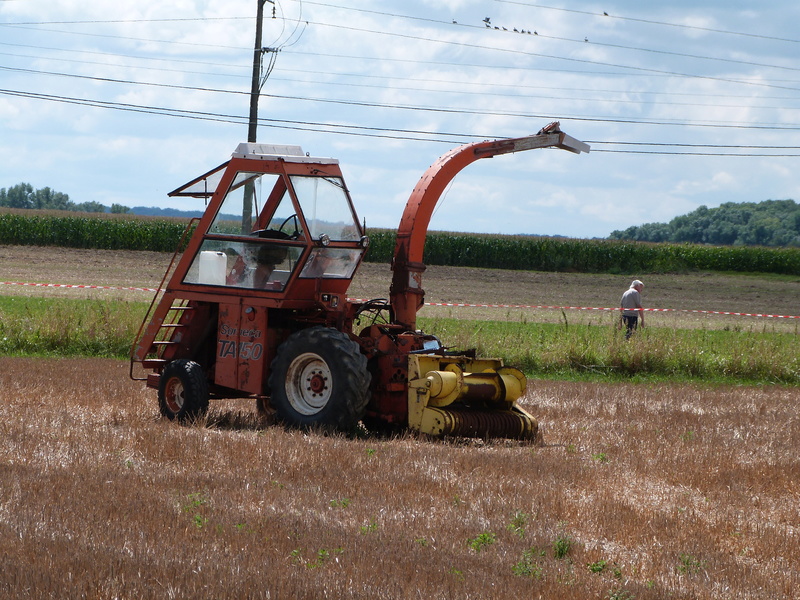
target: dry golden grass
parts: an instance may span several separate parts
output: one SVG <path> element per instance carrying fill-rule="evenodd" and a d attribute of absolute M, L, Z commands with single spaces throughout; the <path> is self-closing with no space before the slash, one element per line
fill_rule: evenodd
<path fill-rule="evenodd" d="M 159 419 L 154 393 L 127 379 L 127 364 L 119 361 L 0 359 L 0 598 L 634 598 L 797 598 L 800 594 L 800 423 L 797 415 L 798 389 L 782 388 L 605 385 L 538 381 L 531 384 L 524 404 L 540 418 L 545 443 L 533 446 L 513 442 L 435 441 L 413 437 L 352 439 L 286 430 L 259 421 L 249 403 L 213 403 L 207 423 L 186 427 Z"/>

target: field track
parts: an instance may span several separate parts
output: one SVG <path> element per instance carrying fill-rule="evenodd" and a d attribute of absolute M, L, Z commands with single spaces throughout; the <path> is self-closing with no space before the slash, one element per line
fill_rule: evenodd
<path fill-rule="evenodd" d="M 154 394 L 127 379 L 127 363 L 110 360 L 0 358 L 0 598 L 612 598 L 663 599 L 717 598 L 790 599 L 800 597 L 800 425 L 797 389 L 531 382 L 524 405 L 540 418 L 545 442 L 537 447 L 511 442 L 439 442 L 415 437 L 354 439 L 290 431 L 258 421 L 250 403 L 213 403 L 207 423 L 188 427 L 159 420 Z"/>
<path fill-rule="evenodd" d="M 638 274 L 622 275 L 532 272 L 429 266 L 423 278 L 427 302 L 596 307 L 616 307 L 634 275 L 645 280 L 644 304 L 650 308 L 800 315 L 800 277 L 731 275 L 706 273 L 644 275 Z M 19 246 L 0 246 L 0 281 L 153 288 L 158 286 L 172 254 L 150 252 L 108 251 Z M 730 317 L 682 312 L 649 313 L 649 323 L 653 326 L 689 328 L 765 328 L 795 332 L 800 320 Z M 557 322 L 565 317 L 560 310 L 543 310 L 424 307 L 421 316 L 443 315 L 469 319 L 519 320 Z M 0 286 L 0 294 L 105 298 L 147 302 L 152 296 L 146 292 L 7 286 Z M 348 294 L 354 297 L 368 299 L 388 296 L 391 272 L 387 264 L 364 263 L 360 268 Z M 569 322 L 596 322 L 617 317 L 615 312 L 567 310 Z"/>

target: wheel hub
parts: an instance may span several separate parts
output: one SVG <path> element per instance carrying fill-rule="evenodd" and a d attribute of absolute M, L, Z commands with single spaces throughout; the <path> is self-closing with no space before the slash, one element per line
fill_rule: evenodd
<path fill-rule="evenodd" d="M 293 408 L 299 413 L 307 416 L 316 414 L 323 410 L 330 400 L 332 392 L 331 381 L 331 369 L 325 360 L 318 354 L 310 352 L 298 355 L 289 365 L 285 385 L 287 399 Z"/>
<path fill-rule="evenodd" d="M 165 390 L 165 403 L 170 411 L 175 414 L 179 413 L 185 402 L 185 392 L 184 387 L 179 378 L 172 378 L 167 383 Z"/>
<path fill-rule="evenodd" d="M 327 380 L 321 372 L 317 371 L 312 373 L 308 383 L 308 390 L 314 395 L 322 394 L 326 388 Z"/>

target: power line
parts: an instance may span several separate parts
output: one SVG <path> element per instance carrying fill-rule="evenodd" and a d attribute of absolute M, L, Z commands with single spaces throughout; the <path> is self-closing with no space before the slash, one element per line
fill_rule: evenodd
<path fill-rule="evenodd" d="M 644 67 L 632 65 L 627 65 L 602 61 L 540 53 L 514 49 L 494 47 L 483 45 L 445 40 L 434 40 L 425 37 L 389 32 L 384 32 L 337 24 L 317 22 L 312 23 L 319 26 L 335 28 L 341 30 L 384 35 L 417 41 L 422 41 L 482 50 L 487 50 L 499 52 L 554 60 L 625 69 L 640 72 L 667 75 L 675 77 L 716 81 L 752 86 L 800 91 L 800 88 L 796 88 L 765 83 L 761 81 L 751 81 L 706 75 L 702 75 Z"/>
<path fill-rule="evenodd" d="M 218 66 L 228 68 L 249 68 L 245 65 L 184 59 L 174 57 L 152 56 L 139 56 L 115 52 L 114 53 L 88 50 L 79 50 L 63 48 L 4 42 L 0 42 L 0 45 L 41 50 L 48 50 L 58 52 L 63 52 L 127 58 L 137 60 L 142 60 L 173 63 L 199 64 L 201 65 Z M 69 59 L 46 57 L 48 60 L 58 60 L 65 61 Z M 45 57 L 30 57 L 40 59 Z M 99 63 L 107 65 L 109 63 Z"/>
<path fill-rule="evenodd" d="M 497 64 L 482 64 L 465 62 L 441 61 L 425 61 L 384 57 L 373 57 L 326 53 L 327 58 L 369 61 L 392 62 L 400 64 L 488 69 L 523 70 L 527 72 L 534 71 L 564 73 L 622 75 L 624 73 L 599 73 L 595 71 L 574 71 L 562 68 L 547 68 L 523 69 Z M 172 58 L 139 56 L 115 52 L 107 52 L 80 50 L 58 47 L 4 42 L 0 42 L 4 46 L 73 53 L 126 58 L 136 60 L 216 66 L 232 69 L 247 69 L 248 65 Z M 216 76 L 241 77 L 230 73 L 186 71 L 137 66 L 136 68 L 196 74 L 212 74 Z M 625 90 L 625 93 L 680 95 L 697 96 L 697 93 L 658 92 L 645 90 Z M 56 57 L 47 57 L 47 59 L 63 62 L 73 62 L 81 64 L 94 64 L 107 65 L 109 64 Z M 362 75 L 335 73 L 328 71 L 299 71 L 311 73 L 344 75 L 356 77 L 377 77 L 370 74 Z M 289 50 L 283 51 L 295 55 L 318 56 L 317 53 Z M 10 53 L 0 53 L 10 56 L 39 59 L 44 57 Z M 773 80 L 764 81 L 779 81 L 800 86 L 800 80 Z M 671 76 L 669 75 L 643 74 L 632 74 L 628 73 L 624 76 Z M 729 94 L 705 94 L 701 95 L 710 97 L 719 96 L 730 97 Z M 581 88 L 558 88 L 568 90 L 587 91 Z M 592 87 L 593 91 L 619 92 L 619 90 L 598 90 Z M 786 97 L 761 97 L 764 98 L 791 99 Z M 402 78 L 402 80 L 413 80 L 413 78 Z M 449 82 L 463 84 L 469 82 Z M 786 87 L 790 90 L 799 89 Z"/>
<path fill-rule="evenodd" d="M 352 136 L 390 139 L 408 141 L 459 144 L 486 138 L 470 134 L 448 133 L 378 127 L 369 127 L 320 122 L 265 119 L 259 118 L 259 125 L 283 129 L 339 134 Z M 19 97 L 116 110 L 207 121 L 238 124 L 247 123 L 247 117 L 243 116 L 135 104 L 104 101 L 14 90 L 0 89 L 0 94 Z M 796 157 L 800 154 L 715 153 L 709 152 L 686 152 L 630 150 L 592 149 L 593 152 L 617 153 L 647 155 L 652 154 L 683 156 L 760 157 Z M 463 139 L 444 139 L 444 136 L 458 137 Z M 796 149 L 788 146 L 775 149 Z M 596 141 L 594 143 L 621 143 Z M 660 146 L 663 144 L 645 144 L 651 146 Z M 730 146 L 732 150 L 739 146 Z"/>
<path fill-rule="evenodd" d="M 366 137 L 376 137 L 399 140 L 436 142 L 450 144 L 465 143 L 465 140 L 438 139 L 432 136 L 449 135 L 475 141 L 476 136 L 465 134 L 449 134 L 437 132 L 407 130 L 378 127 L 370 127 L 330 123 L 258 118 L 259 124 L 276 128 L 316 132 L 317 133 L 338 133 L 346 135 Z M 18 97 L 131 112 L 235 124 L 247 123 L 249 117 L 243 116 L 143 105 L 113 102 L 4 89 L 0 89 L 0 94 Z M 319 129 L 328 127 L 331 131 Z M 428 137 L 412 137 L 412 135 L 423 136 Z"/>
<path fill-rule="evenodd" d="M 622 141 L 600 140 L 585 140 L 585 143 L 594 144 L 626 145 L 637 146 L 681 147 L 692 148 L 710 148 L 763 149 L 783 149 L 800 150 L 800 146 L 786 146 L 764 145 L 734 145 L 712 144 L 669 143 L 639 142 Z"/>
<path fill-rule="evenodd" d="M 38 70 L 4 66 L 0 64 L 0 70 L 65 77 L 102 82 L 156 87 L 196 91 L 220 93 L 228 94 L 249 96 L 248 92 L 233 90 L 192 86 L 141 81 L 136 81 L 105 77 L 80 75 Z"/>
<path fill-rule="evenodd" d="M 659 26 L 754 38 L 791 43 L 800 43 L 800 40 L 760 34 L 663 21 L 652 20 L 612 14 L 549 6 L 533 3 L 528 3 L 512 0 L 494 0 L 497 2 L 525 7 L 579 14 L 595 17 L 603 17 L 608 19 L 633 22 Z M 73 24 L 117 24 L 224 21 L 249 20 L 253 17 L 245 16 L 239 17 L 231 16 L 229 17 L 196 17 L 96 20 L 27 21 L 9 23 L 0 23 L 0 26 L 58 25 Z M 429 18 L 337 5 L 309 0 L 303 0 L 306 5 L 313 5 L 382 16 L 409 19 L 436 24 L 453 25 L 483 29 L 483 27 L 468 24 Z M 20 1 L 18 0 L 0 0 L 1 1 Z"/>
<path fill-rule="evenodd" d="M 592 41 L 591 43 L 598 46 L 703 60 L 792 71 L 800 71 L 799 67 L 761 63 L 722 57 L 715 57 Z M 215 17 L 208 18 L 133 19 L 119 20 L 48 21 L 17 23 L 0 23 L 0 26 L 41 29 L 30 25 L 63 24 L 98 24 L 202 21 L 215 20 L 241 20 L 247 17 Z M 614 64 L 615 68 L 639 70 L 683 77 L 711 79 L 748 85 L 772 86 L 766 83 L 720 78 L 711 76 L 663 71 L 628 65 Z M 412 39 L 447 44 L 462 45 L 466 47 L 477 47 L 468 43 L 411 36 L 385 31 L 378 31 L 320 22 L 311 22 L 317 25 L 331 27 L 338 27 L 373 34 L 405 37 Z M 238 47 L 169 41 L 101 34 L 82 33 L 69 31 L 46 29 L 65 34 L 115 38 L 140 41 L 242 50 Z M 399 14 L 338 6 L 319 2 L 306 2 L 310 4 L 334 8 L 342 10 L 408 19 L 444 25 L 454 24 L 445 21 Z M 494 47 L 480 46 L 484 49 L 505 52 L 514 52 L 558 60 L 574 61 L 608 66 L 611 64 L 598 61 L 526 52 Z M 507 0 L 496 0 L 512 4 L 598 16 L 598 14 L 584 11 L 526 4 Z M 542 38 L 573 43 L 584 43 L 589 41 L 541 34 Z M 640 21 L 662 25 L 678 26 L 694 29 L 707 29 L 704 28 L 637 19 L 625 18 L 625 20 Z M 460 26 L 482 29 L 483 27 L 454 23 Z M 723 34 L 724 30 L 709 30 Z M 726 32 L 741 35 L 747 34 L 735 32 Z"/>
<path fill-rule="evenodd" d="M 724 108 L 743 108 L 763 110 L 777 109 L 785 111 L 800 110 L 800 107 L 726 104 L 714 100 L 709 103 L 664 101 L 656 99 L 640 100 L 600 97 L 557 96 L 552 94 L 516 94 L 487 91 L 471 91 L 449 87 L 444 89 L 420 88 L 401 84 L 405 82 L 417 82 L 487 87 L 494 89 L 503 88 L 512 88 L 516 90 L 543 90 L 542 86 L 501 84 L 487 84 L 450 80 L 403 78 L 400 85 L 393 84 L 390 89 L 441 94 L 473 95 L 483 97 L 499 97 L 512 100 L 540 98 L 541 99 L 580 102 L 599 102 L 617 104 L 701 107 L 717 109 Z M 639 91 L 627 91 L 584 88 L 565 88 L 548 86 L 547 90 L 570 92 L 593 92 L 615 94 L 633 94 L 673 96 L 699 96 L 699 94 Z M 326 81 L 324 86 L 354 87 L 386 90 L 388 85 Z M 272 81 L 284 81 L 292 83 L 306 83 L 319 84 L 319 79 L 301 79 L 295 76 L 291 78 L 273 77 Z M 336 76 L 346 76 L 383 79 L 393 82 L 397 78 L 366 75 L 352 75 L 337 73 Z M 299 70 L 294 70 L 292 73 L 325 74 L 321 72 Z M 759 97 L 759 99 L 779 99 L 797 101 L 793 98 L 781 97 Z M 730 99 L 731 95 L 709 94 L 709 98 L 718 97 Z"/>
<path fill-rule="evenodd" d="M 54 33 L 59 33 L 69 35 L 83 36 L 101 38 L 108 38 L 116 40 L 120 39 L 130 41 L 163 43 L 194 47 L 209 48 L 216 48 L 230 50 L 242 51 L 244 48 L 237 46 L 230 46 L 215 44 L 203 43 L 183 42 L 171 40 L 167 41 L 165 40 L 142 38 L 124 36 L 113 34 L 102 34 L 70 31 L 6 23 L 0 23 L 0 25 L 5 27 Z"/>
<path fill-rule="evenodd" d="M 271 94 L 262 94 L 263 96 L 284 100 L 324 103 L 370 108 L 453 114 L 468 114 L 488 116 L 501 116 L 542 119 L 550 119 L 553 115 L 502 111 L 492 111 L 453 107 L 436 107 L 382 103 L 291 95 Z M 657 125 L 670 125 L 741 129 L 761 129 L 785 131 L 800 130 L 800 125 L 792 126 L 783 125 L 779 126 L 761 123 L 739 124 L 732 124 L 678 120 L 673 121 L 640 119 L 628 119 L 598 116 L 564 116 L 570 120 L 600 122 Z M 33 73 L 115 83 L 137 85 L 239 95 L 246 95 L 245 92 L 212 88 L 150 82 L 139 82 L 114 78 L 68 74 L 11 67 L 5 67 L 0 65 L 0 69 L 12 71 Z"/>
<path fill-rule="evenodd" d="M 597 46 L 680 57 L 745 65 L 796 71 L 800 71 L 799 67 L 759 63 L 730 58 L 699 55 L 617 44 L 592 40 L 562 37 L 536 32 L 535 35 L 539 38 L 579 44 L 590 43 Z M 489 27 L 488 22 L 483 26 L 399 14 L 372 10 L 354 8 L 334 5 L 322 2 L 314 2 L 306 0 L 306 4 L 335 8 L 341 10 L 412 20 L 441 25 L 464 27 L 483 30 Z M 517 33 L 531 33 L 508 29 L 495 26 L 491 29 L 510 34 Z M 597 17 L 599 13 L 561 9 L 553 9 L 592 15 Z M 681 25 L 648 21 L 648 23 L 655 24 L 685 27 Z M 704 29 L 699 27 L 684 26 L 693 29 Z M 618 17 L 627 20 L 636 21 L 636 19 Z M 747 35 L 729 31 L 737 35 Z M 720 32 L 722 30 L 709 30 Z M 796 41 L 794 40 L 781 40 L 785 41 Z M 514 3 L 526 6 L 521 3 Z"/>
<path fill-rule="evenodd" d="M 55 25 L 78 24 L 122 24 L 145 23 L 189 22 L 225 21 L 236 20 L 252 20 L 252 17 L 186 17 L 184 18 L 134 19 L 94 20 L 69 20 L 47 21 L 26 21 L 6 23 L 0 23 L 0 26 L 24 26 Z"/>
<path fill-rule="evenodd" d="M 624 150 L 594 149 L 593 147 L 592 152 L 622 154 L 655 155 L 684 156 L 724 157 L 744 157 L 749 158 L 766 157 L 777 158 L 800 157 L 800 153 L 796 154 L 766 154 L 744 153 L 723 153 L 701 152 L 678 152 L 660 151 Z"/>
<path fill-rule="evenodd" d="M 0 70 L 15 72 L 63 77 L 103 82 L 166 88 L 239 95 L 247 95 L 245 91 L 230 90 L 200 86 L 193 86 L 129 80 L 109 77 L 91 76 L 0 65 Z M 575 98 L 549 95 L 514 95 L 495 93 L 447 89 L 441 90 L 422 89 L 405 86 L 398 88 L 416 92 L 449 93 L 462 95 L 497 96 L 509 99 L 528 99 L 538 97 L 550 100 L 575 100 Z M 658 104 L 662 106 L 705 106 L 717 108 L 746 108 L 743 106 L 715 103 L 713 104 L 668 102 L 660 101 L 623 100 L 604 98 L 581 98 L 580 101 L 590 101 L 632 104 Z M 325 86 L 336 85 L 350 87 L 369 87 L 386 90 L 386 86 L 328 82 Z M 524 116 L 519 114 L 481 110 L 474 113 L 501 116 Z M 800 107 L 786 107 L 752 106 L 747 108 L 793 110 L 800 110 Z M 375 102 L 362 104 L 373 108 L 397 108 L 396 106 Z M 436 107 L 410 106 L 406 109 L 417 109 L 423 111 L 437 111 Z M 297 78 L 287 79 L 273 76 L 273 81 L 286 81 L 297 83 Z M 323 101 L 322 99 L 294 97 L 288 99 L 315 101 Z M 329 98 L 324 101 L 346 103 L 352 101 L 344 100 L 334 100 Z M 541 89 L 537 86 L 515 86 L 536 89 Z M 574 88 L 563 88 L 568 91 Z M 438 83 L 448 83 L 447 80 Z M 317 79 L 310 82 L 317 83 Z M 175 71 L 185 73 L 187 71 Z M 460 83 L 454 81 L 449 83 Z"/>
<path fill-rule="evenodd" d="M 431 107 L 391 104 L 378 104 L 352 100 L 342 100 L 273 94 L 264 94 L 266 96 L 278 99 L 312 101 L 321 103 L 340 104 L 361 107 L 375 107 L 396 109 L 400 110 L 425 111 L 441 113 L 487 115 L 545 119 L 552 119 L 553 115 L 499 111 L 487 111 L 475 109 L 448 107 Z M 562 118 L 578 121 L 635 124 L 706 127 L 706 128 L 772 130 L 781 131 L 800 131 L 800 125 L 779 125 L 762 123 L 752 124 L 736 124 L 693 121 L 682 119 L 671 120 L 639 119 L 596 116 L 579 116 L 565 115 Z"/>
<path fill-rule="evenodd" d="M 661 26 L 729 35 L 754 38 L 791 43 L 800 43 L 800 40 L 751 33 L 684 24 L 615 15 L 606 13 L 594 12 L 548 6 L 532 3 L 528 3 L 512 0 L 494 0 L 497 2 L 522 6 L 530 8 L 537 8 L 606 18 Z"/>
<path fill-rule="evenodd" d="M 82 65 L 96 65 L 106 67 L 124 67 L 150 71 L 196 75 L 237 78 L 247 78 L 247 75 L 239 75 L 231 73 L 212 73 L 205 71 L 192 71 L 186 70 L 151 67 L 147 67 L 139 65 L 134 66 L 123 64 L 84 60 L 68 59 L 53 57 L 47 57 L 46 60 L 60 62 L 72 63 Z M 29 58 L 41 61 L 42 57 L 15 53 L 10 53 L 0 52 L 0 56 L 8 56 L 16 58 Z M 35 70 L 21 68 L 18 70 L 36 72 Z M 10 71 L 14 69 L 10 67 L 0 67 Z"/>
<path fill-rule="evenodd" d="M 452 107 L 425 106 L 379 103 L 304 96 L 300 95 L 288 95 L 270 94 L 272 98 L 295 101 L 331 103 L 359 107 L 441 113 L 468 114 L 487 116 L 504 116 L 524 118 L 551 119 L 552 115 L 535 114 L 507 111 L 486 111 L 477 109 Z M 737 129 L 750 129 L 780 131 L 798 131 L 800 127 L 791 125 L 779 124 L 751 123 L 747 124 L 735 123 L 703 122 L 699 121 L 634 118 L 629 119 L 598 116 L 580 115 L 572 117 L 563 117 L 578 121 L 633 124 L 642 125 L 671 125 Z M 346 31 L 352 30 L 374 34 L 395 36 L 416 41 L 423 40 L 446 44 L 454 44 L 462 47 L 513 53 L 562 60 L 570 60 L 591 65 L 601 65 L 624 69 L 639 69 L 634 67 L 581 59 L 577 59 L 533 53 L 515 49 L 493 48 L 487 48 L 473 44 L 443 40 L 432 40 L 428 38 L 384 31 L 377 31 L 327 23 L 314 22 L 316 26 L 332 27 Z M 182 112 L 177 109 L 131 105 L 125 105 L 100 101 L 62 98 L 64 102 L 82 103 L 88 106 L 111 108 L 118 110 L 132 110 L 168 116 L 180 116 L 184 118 L 195 118 L 209 120 L 220 120 L 224 122 L 239 123 L 240 117 L 233 115 L 222 115 L 211 113 L 202 113 Z M 338 125 L 330 123 L 309 123 L 300 123 L 310 128 L 317 127 L 324 127 L 332 130 L 324 133 L 331 133 L 335 130 L 352 135 L 366 135 L 365 131 L 371 131 L 379 133 L 381 137 L 389 137 L 393 134 L 400 136 L 392 139 L 407 139 L 417 141 L 423 140 L 409 136 L 433 135 L 437 136 L 470 137 L 466 134 L 440 133 L 432 133 L 409 129 L 373 128 L 353 126 Z M 223 90 L 207 87 L 184 86 L 110 78 L 93 77 L 52 72 L 8 67 L 6 70 L 14 70 L 36 74 L 36 73 L 57 76 L 76 77 L 106 82 L 134 85 L 145 85 L 196 91 L 239 94 L 244 93 L 228 90 Z M 754 82 L 678 73 L 648 69 L 641 69 L 649 76 L 675 76 L 716 80 L 753 85 L 764 85 L 764 82 Z M 600 151 L 634 153 L 640 154 L 655 153 L 680 154 L 676 152 L 665 152 L 649 150 L 610 150 L 596 149 Z M 128 57 L 138 60 L 159 60 L 173 62 L 185 62 L 202 64 L 217 64 L 167 58 Z M 292 121 L 266 120 L 271 126 L 289 128 L 293 128 L 288 125 Z M 164 21 L 192 21 L 205 19 L 148 19 L 141 22 Z M 592 99 L 580 98 L 575 100 L 603 102 L 619 102 L 614 99 Z M 783 155 L 735 154 L 720 154 L 726 156 L 785 156 Z M 656 144 L 618 142 L 618 144 L 627 144 L 631 146 L 656 146 Z M 750 149 L 796 149 L 790 146 L 785 147 L 750 147 Z M 420 61 L 403 61 L 413 64 L 448 64 L 453 65 L 457 63 L 424 63 Z M 798 88 L 780 86 L 766 85 L 770 87 L 798 91 Z M 373 60 L 372 57 L 348 57 L 358 60 Z M 663 105 L 694 105 L 690 104 L 659 102 Z M 692 155 L 719 155 L 707 153 L 684 153 Z M 443 90 L 428 90 L 434 93 L 443 93 Z M 231 49 L 235 47 L 229 46 L 217 46 L 221 48 Z M 611 145 L 611 142 L 595 142 L 599 144 Z M 49 99 L 53 101 L 60 101 L 41 96 L 37 99 Z M 485 65 L 472 65 L 484 68 L 493 68 Z M 504 97 L 518 98 L 520 96 L 502 95 Z M 542 96 L 555 100 L 560 98 L 549 96 Z M 706 145 L 697 147 L 708 148 L 715 148 Z M 109 53 L 94 53 L 99 54 L 115 56 Z M 100 23 L 93 21 L 87 21 L 81 23 Z M 717 149 L 725 149 L 729 147 L 718 146 Z M 167 43 L 159 40 L 143 40 Z M 478 94 L 482 92 L 458 92 Z M 637 49 L 618 46 L 622 49 Z M 139 38 L 124 38 L 137 40 L 143 41 Z M 736 108 L 727 104 L 725 108 Z M 766 109 L 777 107 L 755 107 Z M 425 139 L 424 141 L 446 141 Z M 383 60 L 403 60 L 401 59 L 379 59 Z M 243 19 L 246 17 L 235 17 L 235 19 Z M 225 20 L 233 20 L 233 16 Z M 336 84 L 340 85 L 355 85 L 353 84 Z M 733 147 L 729 149 L 737 149 L 741 147 Z M 99 36 L 103 37 L 117 37 L 115 36 Z M 231 65 L 216 65 L 230 67 Z M 373 75 L 363 75 L 368 78 Z M 410 88 L 415 91 L 421 91 L 414 88 Z M 576 88 L 562 88 L 567 90 Z M 793 107 L 779 107 L 793 109 Z M 14 45 L 1 42 L 5 45 Z M 56 58 L 52 60 L 65 60 Z M 557 71 L 563 72 L 564 68 Z M 587 88 L 581 91 L 589 91 Z M 448 144 L 453 140 L 447 140 Z"/>

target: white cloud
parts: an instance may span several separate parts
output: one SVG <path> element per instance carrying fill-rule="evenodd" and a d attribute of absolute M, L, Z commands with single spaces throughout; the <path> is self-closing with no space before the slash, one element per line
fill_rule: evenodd
<path fill-rule="evenodd" d="M 438 228 L 599 236 L 630 225 L 667 220 L 703 204 L 800 196 L 800 177 L 793 158 L 721 157 L 709 155 L 728 152 L 768 154 L 768 150 L 744 147 L 785 146 L 784 155 L 800 145 L 800 103 L 792 79 L 795 58 L 794 46 L 780 41 L 717 33 L 708 29 L 749 32 L 757 22 L 760 36 L 791 39 L 800 7 L 785 0 L 737 11 L 721 0 L 700 3 L 677 2 L 651 6 L 624 0 L 588 16 L 591 6 L 557 10 L 516 3 L 487 3 L 474 0 L 387 2 L 380 4 L 353 0 L 344 7 L 280 0 L 274 21 L 268 4 L 264 28 L 265 46 L 299 40 L 277 54 L 277 68 L 265 88 L 262 100 L 260 140 L 301 145 L 312 154 L 339 157 L 361 214 L 373 226 L 395 227 L 409 194 L 424 171 L 440 154 L 469 139 L 527 135 L 554 119 L 573 137 L 598 141 L 589 156 L 539 150 L 477 162 L 458 176 L 435 220 Z M 255 2 L 121 0 L 113 3 L 54 0 L 43 13 L 41 0 L 0 3 L 0 67 L 60 72 L 67 78 L 5 69 L 0 89 L 240 116 L 247 114 Z M 0 94 L 0 188 L 25 181 L 67 192 L 77 201 L 115 199 L 132 204 L 174 203 L 165 193 L 226 159 L 246 134 L 245 124 L 184 119 Z M 2 23 L 25 21 L 176 19 L 198 20 L 3 27 Z M 246 92 L 238 95 L 80 79 L 73 75 Z M 360 126 L 355 135 L 331 135 L 313 123 Z M 538 31 L 539 36 L 494 30 L 494 26 Z M 401 138 L 425 138 L 414 131 L 430 131 L 436 143 Z M 369 104 L 406 105 L 413 109 L 371 108 Z M 350 104 L 312 102 L 301 98 L 341 100 Z M 413 21 L 388 14 L 417 16 Z"/>

